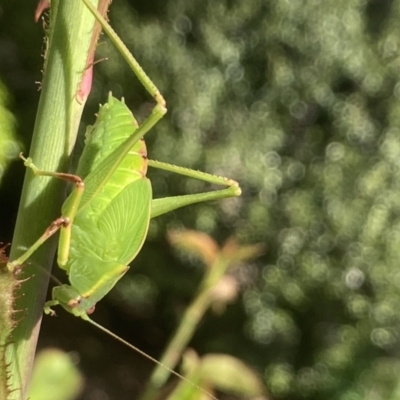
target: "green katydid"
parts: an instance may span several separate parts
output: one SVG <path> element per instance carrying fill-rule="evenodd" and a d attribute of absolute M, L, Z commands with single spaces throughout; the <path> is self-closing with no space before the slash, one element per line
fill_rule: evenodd
<path fill-rule="evenodd" d="M 157 103 L 153 109 L 151 115 L 139 126 L 124 102 L 109 96 L 108 102 L 101 107 L 95 125 L 87 130 L 85 148 L 80 159 L 76 175 L 38 170 L 30 158 L 25 159 L 25 165 L 38 175 L 60 178 L 74 183 L 75 187 L 64 203 L 62 209 L 62 216 L 53 222 L 42 236 L 21 256 L 7 265 L 10 270 L 22 264 L 52 235 L 60 229 L 57 264 L 68 274 L 70 284 L 57 286 L 53 289 L 52 300 L 46 302 L 44 311 L 48 314 L 53 312 L 51 307 L 60 305 L 69 312 L 105 330 L 88 317 L 96 305 L 113 287 L 129 268 L 129 263 L 136 257 L 142 246 L 146 236 L 150 219 L 167 212 L 190 204 L 240 195 L 241 191 L 236 181 L 160 162 L 147 159 L 145 143 L 142 138 L 166 113 L 165 101 L 159 91 L 134 58 L 107 22 L 87 0 L 82 0 L 102 26 L 104 30 L 120 51 L 138 78 Z M 150 181 L 146 176 L 147 166 L 169 171 L 215 184 L 227 186 L 227 188 L 210 192 L 152 200 L 152 191 Z M 124 341 L 129 346 L 155 361 L 135 347 Z"/>

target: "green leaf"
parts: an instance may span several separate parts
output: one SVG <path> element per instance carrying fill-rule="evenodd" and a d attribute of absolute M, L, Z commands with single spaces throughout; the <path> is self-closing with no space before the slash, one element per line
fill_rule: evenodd
<path fill-rule="evenodd" d="M 82 389 L 83 383 L 83 378 L 70 356 L 65 352 L 55 349 L 48 349 L 39 353 L 36 357 L 33 370 L 32 379 L 28 394 L 29 400 L 72 400 L 77 398 Z"/>

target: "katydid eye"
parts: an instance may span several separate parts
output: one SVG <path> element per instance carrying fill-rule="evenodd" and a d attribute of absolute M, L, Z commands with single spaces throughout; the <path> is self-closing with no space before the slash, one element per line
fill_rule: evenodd
<path fill-rule="evenodd" d="M 81 303 L 82 299 L 80 297 L 78 298 L 69 300 L 68 303 L 67 303 L 70 308 L 74 308 L 78 307 Z"/>

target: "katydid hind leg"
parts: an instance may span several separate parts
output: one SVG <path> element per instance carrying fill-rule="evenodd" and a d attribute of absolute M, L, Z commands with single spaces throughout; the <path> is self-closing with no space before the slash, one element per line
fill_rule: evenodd
<path fill-rule="evenodd" d="M 235 193 L 235 188 L 229 187 L 231 188 L 195 194 L 190 195 L 174 196 L 157 199 L 152 199 L 151 212 L 151 219 L 156 217 L 177 209 L 193 204 L 226 198 L 235 197 L 239 195 Z"/>
<path fill-rule="evenodd" d="M 153 109 L 150 115 L 139 127 L 135 132 L 121 147 L 116 153 L 119 160 L 126 156 L 132 146 L 148 132 L 167 112 L 165 99 L 164 99 L 159 90 L 142 68 L 116 33 L 97 9 L 87 0 L 82 0 L 89 10 L 100 24 L 105 32 L 124 58 L 132 70 L 151 96 L 154 98 L 157 103 Z M 119 163 L 115 160 L 116 165 Z"/>
<path fill-rule="evenodd" d="M 113 29 L 97 9 L 87 0 L 82 0 L 89 10 L 100 24 L 110 39 L 114 44 L 120 52 L 137 77 L 149 93 L 156 101 L 161 107 L 165 109 L 165 100 L 156 86 L 148 76 L 139 64 Z"/>
<path fill-rule="evenodd" d="M 195 194 L 168 197 L 157 199 L 153 199 L 152 203 L 151 218 L 154 218 L 158 216 L 182 207 L 193 204 L 220 199 L 240 196 L 241 190 L 238 183 L 231 179 L 202 172 L 153 160 L 148 160 L 148 165 L 152 167 L 172 172 L 192 178 L 204 181 L 209 183 L 228 187 L 225 189 L 217 190 Z"/>

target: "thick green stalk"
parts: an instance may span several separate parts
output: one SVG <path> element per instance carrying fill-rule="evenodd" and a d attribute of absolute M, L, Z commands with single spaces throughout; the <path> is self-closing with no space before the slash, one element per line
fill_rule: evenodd
<path fill-rule="evenodd" d="M 81 1 L 73 0 L 51 1 L 51 19 L 48 34 L 48 44 L 45 54 L 45 61 L 41 95 L 32 140 L 30 154 L 37 166 L 44 170 L 55 171 L 67 171 L 69 158 L 78 129 L 85 100 L 90 89 L 90 81 L 86 81 L 86 87 L 81 83 L 87 69 L 87 63 L 93 55 L 95 43 L 92 39 L 94 23 L 94 18 Z M 37 340 L 54 252 L 55 240 L 51 240 L 37 251 L 23 268 L 22 278 L 27 278 L 16 295 L 16 301 L 14 307 L 15 319 L 19 321 L 9 340 L 5 345 L 6 353 L 5 363 L 8 374 L 7 386 L 9 390 L 6 400 L 25 399 Z M 61 204 L 65 193 L 62 182 L 51 178 L 35 177 L 29 169 L 26 174 L 10 256 L 11 260 L 15 259 L 40 236 L 52 220 L 59 216 Z"/>

